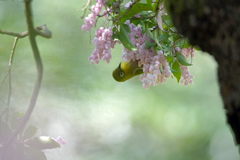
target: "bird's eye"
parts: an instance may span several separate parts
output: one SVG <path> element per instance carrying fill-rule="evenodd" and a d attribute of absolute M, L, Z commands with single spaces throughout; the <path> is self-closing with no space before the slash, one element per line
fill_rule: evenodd
<path fill-rule="evenodd" d="M 121 71 L 120 73 L 120 77 L 123 77 L 124 76 L 124 72 Z"/>

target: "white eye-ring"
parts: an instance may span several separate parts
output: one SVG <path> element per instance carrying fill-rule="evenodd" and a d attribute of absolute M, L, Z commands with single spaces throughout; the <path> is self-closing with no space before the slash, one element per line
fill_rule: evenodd
<path fill-rule="evenodd" d="M 121 71 L 120 73 L 120 77 L 123 77 L 124 76 L 124 72 Z"/>

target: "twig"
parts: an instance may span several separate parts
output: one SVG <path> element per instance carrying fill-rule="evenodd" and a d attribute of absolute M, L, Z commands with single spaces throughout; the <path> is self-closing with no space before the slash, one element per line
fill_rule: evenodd
<path fill-rule="evenodd" d="M 6 154 L 8 149 L 11 145 L 17 136 L 23 128 L 28 121 L 30 117 L 35 106 L 36 102 L 39 92 L 41 84 L 43 69 L 42 63 L 40 55 L 35 38 L 37 34 L 37 33 L 34 28 L 32 17 L 31 4 L 31 0 L 25 0 L 25 13 L 27 24 L 29 34 L 29 38 L 33 53 L 36 64 L 37 70 L 37 80 L 36 80 L 32 95 L 28 108 L 22 120 L 16 129 L 6 142 L 3 145 L 3 157 L 2 155 L 3 160 L 6 158 Z"/>
<path fill-rule="evenodd" d="M 88 0 L 86 4 L 81 10 L 84 10 L 84 12 L 82 16 L 80 17 L 83 18 L 84 18 L 86 13 L 86 10 L 89 5 L 91 1 L 92 0 Z"/>
<path fill-rule="evenodd" d="M 35 28 L 35 30 L 37 33 L 39 35 L 46 38 L 51 38 L 51 33 L 47 28 L 45 24 L 40 26 L 39 26 Z M 28 31 L 25 31 L 21 33 L 17 33 L 8 31 L 0 30 L 0 34 L 3 34 L 12 36 L 20 38 L 23 38 L 29 35 Z M 45 31 L 43 32 L 39 31 L 41 30 Z"/>
<path fill-rule="evenodd" d="M 11 71 L 13 59 L 15 51 L 16 45 L 18 41 L 18 37 L 15 37 L 15 42 L 14 40 L 13 48 L 10 55 L 9 64 L 8 74 L 9 76 L 9 90 L 7 103 L 7 107 L 9 108 L 11 95 L 11 89 L 12 91 L 11 84 Z"/>

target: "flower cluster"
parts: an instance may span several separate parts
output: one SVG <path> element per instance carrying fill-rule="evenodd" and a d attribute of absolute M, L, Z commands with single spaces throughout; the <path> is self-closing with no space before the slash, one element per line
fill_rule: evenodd
<path fill-rule="evenodd" d="M 159 84 L 160 83 L 165 83 L 170 76 L 172 75 L 169 64 L 168 64 L 167 60 L 162 51 L 159 51 L 157 55 L 151 56 L 149 57 L 150 61 L 150 62 L 143 65 L 143 72 L 144 72 L 140 77 L 140 79 L 143 83 L 143 88 L 147 89 L 148 87 L 149 89 L 150 85 L 154 86 Z"/>
<path fill-rule="evenodd" d="M 90 55 L 89 60 L 91 60 L 91 64 L 95 64 L 94 63 L 98 64 L 101 59 L 107 61 L 105 62 L 109 63 L 111 58 L 111 48 L 114 48 L 114 46 L 116 43 L 116 41 L 113 41 L 112 37 L 113 33 L 112 28 L 104 29 L 103 27 L 99 27 L 101 28 L 99 29 L 95 32 L 95 36 L 96 36 L 93 40 L 93 41 L 95 45 L 95 49 L 91 56 Z"/>
<path fill-rule="evenodd" d="M 194 76 L 190 73 L 188 67 L 186 66 L 184 66 L 180 64 L 181 69 L 182 73 L 180 81 L 180 83 L 182 83 L 187 87 L 189 83 L 193 84 L 193 80 Z"/>
<path fill-rule="evenodd" d="M 108 0 L 96 0 L 97 2 L 96 4 L 91 6 L 91 12 L 87 17 L 86 16 L 84 21 L 85 23 L 86 24 L 82 25 L 82 30 L 85 30 L 90 31 L 91 28 L 93 28 L 96 22 L 96 17 L 101 14 L 99 13 L 101 12 L 103 7 L 107 1 Z M 104 12 L 103 14 L 107 13 L 106 12 L 106 10 L 102 11 Z"/>
<path fill-rule="evenodd" d="M 194 57 L 195 56 L 194 52 L 196 51 L 193 47 L 189 47 L 189 48 L 182 49 L 181 52 L 187 59 L 189 56 Z"/>
<path fill-rule="evenodd" d="M 168 63 L 167 59 L 162 50 L 156 51 L 153 47 L 149 48 L 145 42 L 156 43 L 155 40 L 151 39 L 147 34 L 143 32 L 142 28 L 130 22 L 130 20 L 128 20 L 124 23 L 128 25 L 131 31 L 129 34 L 130 41 L 138 50 L 129 50 L 123 46 L 123 52 L 122 59 L 129 62 L 132 61 L 138 61 L 138 66 L 143 68 L 143 74 L 139 78 L 143 84 L 143 88 L 149 88 L 149 87 L 164 83 L 172 76 L 176 74 L 172 74 L 171 69 L 172 62 L 178 61 L 177 56 L 178 54 L 182 54 L 185 58 L 194 57 L 194 53 L 192 53 L 196 50 L 192 47 L 183 49 L 178 47 L 174 47 L 172 51 L 175 56 L 177 57 Z M 113 33 L 113 28 L 104 28 L 102 27 L 96 31 L 95 34 L 96 37 L 92 40 L 95 45 L 95 50 L 89 58 L 91 60 L 91 64 L 98 64 L 100 60 L 106 61 L 108 64 L 112 58 L 111 53 L 111 48 L 114 48 L 116 42 L 121 43 L 120 41 L 115 41 L 112 39 Z M 100 16 L 105 18 L 112 13 L 117 13 L 112 11 L 114 7 L 118 3 L 114 2 L 112 7 L 108 8 L 105 4 L 108 0 L 96 0 L 97 3 L 91 7 L 91 13 L 85 19 L 85 23 L 82 27 L 82 30 L 86 30 L 88 31 L 93 28 L 96 22 L 96 18 Z M 182 83 L 187 87 L 189 83 L 193 84 L 193 75 L 189 71 L 188 67 L 181 64 L 181 62 L 178 62 L 181 68 L 181 76 L 180 83 Z M 160 7 L 158 26 L 162 31 L 162 15 L 168 15 L 164 10 L 164 3 L 162 3 Z M 134 4 L 131 1 L 125 5 L 125 8 L 129 8 Z M 135 17 L 140 17 L 140 14 L 136 14 Z M 106 9 L 102 12 L 103 7 Z M 175 77 L 179 80 L 180 77 Z"/>
<path fill-rule="evenodd" d="M 150 85 L 154 86 L 159 84 L 160 83 L 165 83 L 166 81 L 172 74 L 170 70 L 170 67 L 165 56 L 164 57 L 163 51 L 159 51 L 158 53 L 155 52 L 153 48 L 147 49 L 147 47 L 145 43 L 145 41 L 152 41 L 147 35 L 142 33 L 142 29 L 141 28 L 136 26 L 132 23 L 129 22 L 131 21 L 126 21 L 126 24 L 130 26 L 131 31 L 129 34 L 131 42 L 137 47 L 137 51 L 131 51 L 125 48 L 123 49 L 123 53 L 122 58 L 129 62 L 137 60 L 138 62 L 139 67 L 143 65 L 143 72 L 144 72 L 140 77 L 140 79 L 143 83 L 143 88 L 147 88 L 146 89 L 150 87 Z"/>

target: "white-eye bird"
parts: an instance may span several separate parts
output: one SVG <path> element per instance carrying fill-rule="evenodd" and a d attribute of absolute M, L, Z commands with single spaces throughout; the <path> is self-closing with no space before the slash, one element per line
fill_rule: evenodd
<path fill-rule="evenodd" d="M 124 61 L 121 62 L 120 62 L 119 66 L 113 71 L 112 75 L 115 80 L 119 82 L 123 82 L 135 76 L 143 73 L 143 68 L 138 66 L 138 61 L 132 61 L 128 62 Z"/>

